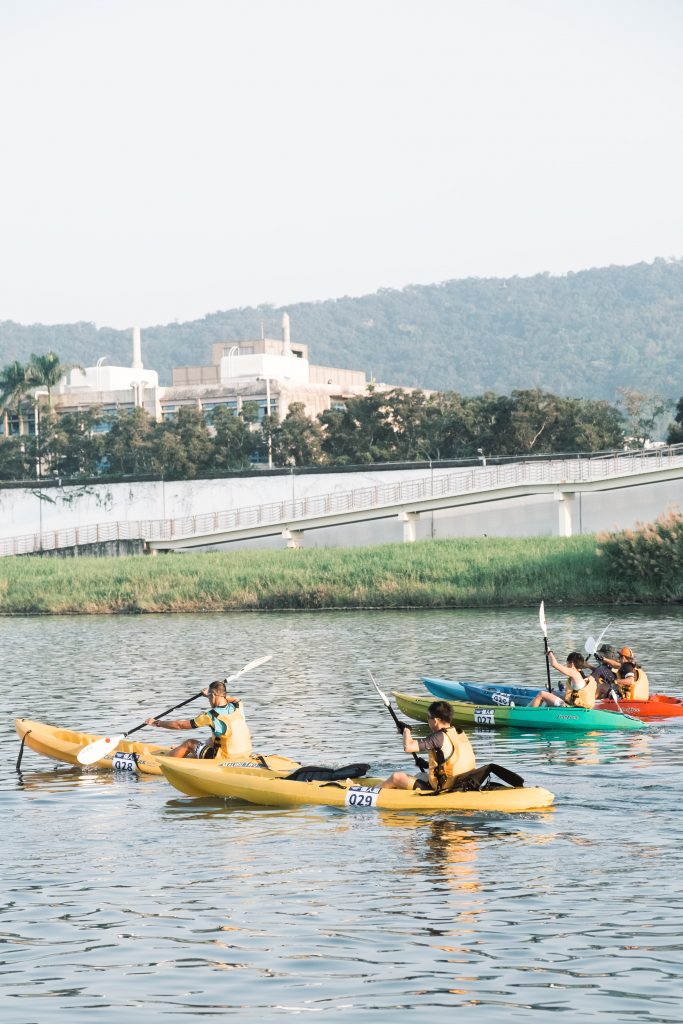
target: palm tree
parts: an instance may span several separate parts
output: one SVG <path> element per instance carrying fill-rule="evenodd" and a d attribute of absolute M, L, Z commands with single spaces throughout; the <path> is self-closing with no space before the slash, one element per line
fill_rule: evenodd
<path fill-rule="evenodd" d="M 8 436 L 8 410 L 15 409 L 19 415 L 22 399 L 33 389 L 33 383 L 29 378 L 28 367 L 15 360 L 0 370 L 0 408 L 3 413 L 3 423 L 4 437 Z M 19 416 L 19 432 L 22 433 L 21 418 Z"/>
<path fill-rule="evenodd" d="M 52 390 L 71 369 L 78 367 L 82 369 L 78 364 L 62 364 L 58 356 L 54 352 L 50 351 L 43 355 L 31 354 L 30 361 L 26 369 L 26 373 L 33 386 L 41 386 L 46 388 L 48 396 L 48 408 L 51 414 L 52 408 Z"/>

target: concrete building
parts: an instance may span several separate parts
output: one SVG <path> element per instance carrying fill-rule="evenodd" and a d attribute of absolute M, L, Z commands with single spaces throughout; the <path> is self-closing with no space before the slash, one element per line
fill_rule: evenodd
<path fill-rule="evenodd" d="M 284 313 L 281 339 L 264 337 L 237 342 L 217 342 L 212 345 L 210 364 L 173 368 L 171 386 L 160 386 L 157 372 L 143 368 L 139 327 L 133 329 L 132 362 L 131 367 L 109 366 L 101 358 L 94 367 L 72 370 L 53 392 L 53 405 L 57 413 L 72 412 L 96 406 L 108 415 L 142 406 L 157 421 L 174 416 L 182 406 L 201 408 L 208 414 L 218 406 L 226 406 L 238 413 L 246 401 L 256 403 L 260 419 L 269 412 L 282 420 L 293 403 L 301 402 L 308 416 L 315 418 L 318 414 L 351 397 L 364 394 L 368 383 L 364 372 L 310 364 L 307 345 L 291 343 L 289 316 Z M 29 423 L 22 432 L 30 432 Z"/>

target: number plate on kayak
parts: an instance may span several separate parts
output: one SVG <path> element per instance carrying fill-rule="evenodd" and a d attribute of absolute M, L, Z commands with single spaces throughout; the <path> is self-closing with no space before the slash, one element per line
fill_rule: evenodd
<path fill-rule="evenodd" d="M 117 752 L 114 756 L 112 761 L 113 769 L 119 771 L 127 771 L 132 772 L 136 771 L 136 763 L 135 754 L 131 753 L 127 753 Z"/>
<path fill-rule="evenodd" d="M 495 724 L 495 708 L 475 708 L 474 713 L 474 720 L 475 724 L 480 724 L 491 725 Z"/>
<path fill-rule="evenodd" d="M 372 807 L 376 806 L 378 796 L 380 791 L 380 787 L 365 787 L 357 785 L 349 787 L 345 796 L 345 805 L 349 807 L 361 808 Z"/>

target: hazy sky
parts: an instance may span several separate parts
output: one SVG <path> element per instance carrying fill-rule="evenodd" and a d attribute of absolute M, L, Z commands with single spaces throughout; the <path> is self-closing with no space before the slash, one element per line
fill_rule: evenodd
<path fill-rule="evenodd" d="M 329 298 L 462 277 L 528 275 L 683 256 L 683 2 L 669 0 L 0 0 L 0 319 L 50 323 L 84 320 L 119 327 L 185 320 L 230 307 Z"/>

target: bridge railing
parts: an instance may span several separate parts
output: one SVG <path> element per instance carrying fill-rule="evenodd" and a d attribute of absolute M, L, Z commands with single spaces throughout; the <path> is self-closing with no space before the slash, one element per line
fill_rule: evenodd
<path fill-rule="evenodd" d="M 461 469 L 446 473 L 431 471 L 427 476 L 380 485 L 362 487 L 343 492 L 334 492 L 169 519 L 123 520 L 55 530 L 45 530 L 0 540 L 0 556 L 25 554 L 114 540 L 170 541 L 272 525 L 290 526 L 299 521 L 403 505 L 408 503 L 500 489 L 527 483 L 555 484 L 562 486 L 593 480 L 637 474 L 668 466 L 683 466 L 683 444 L 646 451 L 494 465 Z"/>

